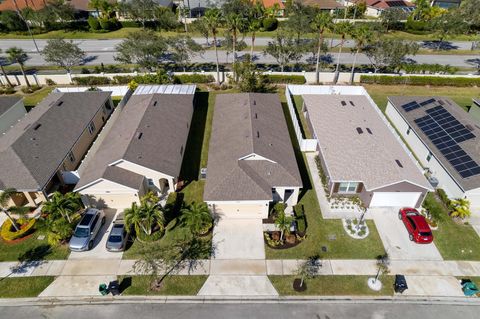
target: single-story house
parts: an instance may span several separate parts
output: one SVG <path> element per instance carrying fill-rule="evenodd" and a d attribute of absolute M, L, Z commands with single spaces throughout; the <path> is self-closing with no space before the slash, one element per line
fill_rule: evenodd
<path fill-rule="evenodd" d="M 393 9 L 400 9 L 408 13 L 412 12 L 415 8 L 415 4 L 411 2 L 404 0 L 344 0 L 346 6 L 351 6 L 363 3 L 365 3 L 367 7 L 365 15 L 375 17 L 379 17 L 383 11 Z"/>
<path fill-rule="evenodd" d="M 297 202 L 302 182 L 281 104 L 277 94 L 245 93 L 237 94 L 220 94 L 216 97 L 209 149 L 204 197 L 204 201 L 210 206 L 213 213 L 228 218 L 268 218 L 269 204 L 277 202 L 284 202 L 290 210 Z"/>
<path fill-rule="evenodd" d="M 296 0 L 296 1 L 301 3 L 306 6 L 310 6 L 318 8 L 318 9 L 328 11 L 333 13 L 333 12 L 338 9 L 342 9 L 345 7 L 339 1 L 333 0 Z"/>
<path fill-rule="evenodd" d="M 472 104 L 469 109 L 469 113 L 473 119 L 475 119 L 480 125 L 480 98 L 476 98 L 478 99 L 472 99 Z"/>
<path fill-rule="evenodd" d="M 263 4 L 264 8 L 268 9 L 271 8 L 276 7 L 277 11 L 278 10 L 276 14 L 277 17 L 285 17 L 285 5 L 286 1 L 284 0 L 261 0 L 262 4 Z"/>
<path fill-rule="evenodd" d="M 0 12 L 3 11 L 16 11 L 17 7 L 21 10 L 27 7 L 28 7 L 36 11 L 41 9 L 46 6 L 47 2 L 46 0 L 16 0 L 16 2 L 17 6 L 16 6 L 14 1 L 12 0 L 2 0 L 4 1 L 0 1 Z"/>
<path fill-rule="evenodd" d="M 432 189 L 417 163 L 413 159 L 392 129 L 387 126 L 387 121 L 375 105 L 364 95 L 318 94 L 304 94 L 303 99 L 303 111 L 313 136 L 318 142 L 317 148 L 324 173 L 327 179 L 327 195 L 332 197 L 339 196 L 358 196 L 366 207 L 420 207 L 427 193 Z"/>
<path fill-rule="evenodd" d="M 0 98 L 0 136 L 4 134 L 8 130 L 22 118 L 24 117 L 27 112 L 24 106 L 23 99 L 18 96 L 5 96 Z"/>
<path fill-rule="evenodd" d="M 138 203 L 141 197 L 149 191 L 164 195 L 175 191 L 179 176 L 188 136 L 194 108 L 195 85 L 141 85 L 135 91 L 126 104 L 97 151 L 90 160 L 83 171 L 75 190 L 81 194 L 84 204 L 90 206 L 124 208 L 128 207 L 134 202 Z"/>
<path fill-rule="evenodd" d="M 109 92 L 81 92 L 79 93 L 51 93 L 4 134 L 0 138 L 0 190 L 11 188 L 17 189 L 19 193 L 14 200 L 14 204 L 19 206 L 25 205 L 34 207 L 46 199 L 49 194 L 57 189 L 59 185 L 68 183 L 67 177 L 75 171 L 110 115 L 114 107 Z"/>
<path fill-rule="evenodd" d="M 390 96 L 388 100 L 386 113 L 424 167 L 428 168 L 430 174 L 438 180 L 438 187 L 442 188 L 450 198 L 465 198 L 469 200 L 472 207 L 480 208 L 480 125 L 470 117 L 465 111 L 449 98 L 434 96 Z"/>

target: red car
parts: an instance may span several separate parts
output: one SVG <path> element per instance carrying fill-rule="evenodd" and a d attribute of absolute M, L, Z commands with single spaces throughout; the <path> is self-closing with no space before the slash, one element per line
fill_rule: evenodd
<path fill-rule="evenodd" d="M 399 212 L 398 216 L 400 220 L 402 220 L 409 234 L 410 240 L 421 244 L 427 244 L 433 242 L 433 236 L 430 228 L 426 220 L 416 209 L 412 208 L 402 208 Z"/>

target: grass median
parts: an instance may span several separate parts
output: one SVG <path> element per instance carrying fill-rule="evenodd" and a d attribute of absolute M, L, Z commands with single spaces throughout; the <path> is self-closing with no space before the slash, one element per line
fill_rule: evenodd
<path fill-rule="evenodd" d="M 54 281 L 54 277 L 50 276 L 43 276 L 39 277 L 20 277 L 0 278 L 0 298 L 19 298 L 36 297 L 47 287 Z"/>
<path fill-rule="evenodd" d="M 184 296 L 191 295 L 197 295 L 206 280 L 208 276 L 204 275 L 173 275 L 167 277 L 163 280 L 162 287 L 158 290 L 151 290 L 150 288 L 152 280 L 153 280 L 151 276 L 122 276 L 118 278 L 121 285 L 122 295 L 180 295 Z"/>

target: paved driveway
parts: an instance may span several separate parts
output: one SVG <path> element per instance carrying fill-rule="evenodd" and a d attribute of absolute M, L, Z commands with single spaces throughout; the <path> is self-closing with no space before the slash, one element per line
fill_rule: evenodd
<path fill-rule="evenodd" d="M 443 260 L 439 252 L 434 243 L 430 244 L 417 244 L 409 240 L 409 235 L 402 221 L 398 219 L 398 208 L 385 208 L 383 209 L 373 209 L 369 211 L 374 221 L 385 248 L 392 260 Z"/>

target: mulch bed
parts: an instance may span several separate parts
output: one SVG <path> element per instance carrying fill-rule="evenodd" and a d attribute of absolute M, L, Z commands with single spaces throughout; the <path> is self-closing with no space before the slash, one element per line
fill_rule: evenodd
<path fill-rule="evenodd" d="M 274 249 L 278 250 L 291 248 L 296 246 L 300 244 L 302 242 L 298 240 L 296 240 L 295 243 L 286 243 L 288 242 L 284 241 L 283 245 L 279 245 L 275 246 L 270 245 L 265 237 L 264 236 L 264 241 L 267 246 L 273 249 Z"/>
<path fill-rule="evenodd" d="M 303 285 L 299 285 L 301 284 L 301 279 L 299 278 L 295 279 L 294 280 L 293 285 L 293 289 L 298 292 L 302 292 L 306 290 L 307 288 L 306 282 L 304 280 Z"/>
<path fill-rule="evenodd" d="M 14 245 L 18 243 L 28 239 L 36 233 L 34 232 L 30 234 L 20 238 L 13 240 L 10 241 L 3 238 L 2 239 L 3 242 L 10 245 Z"/>

